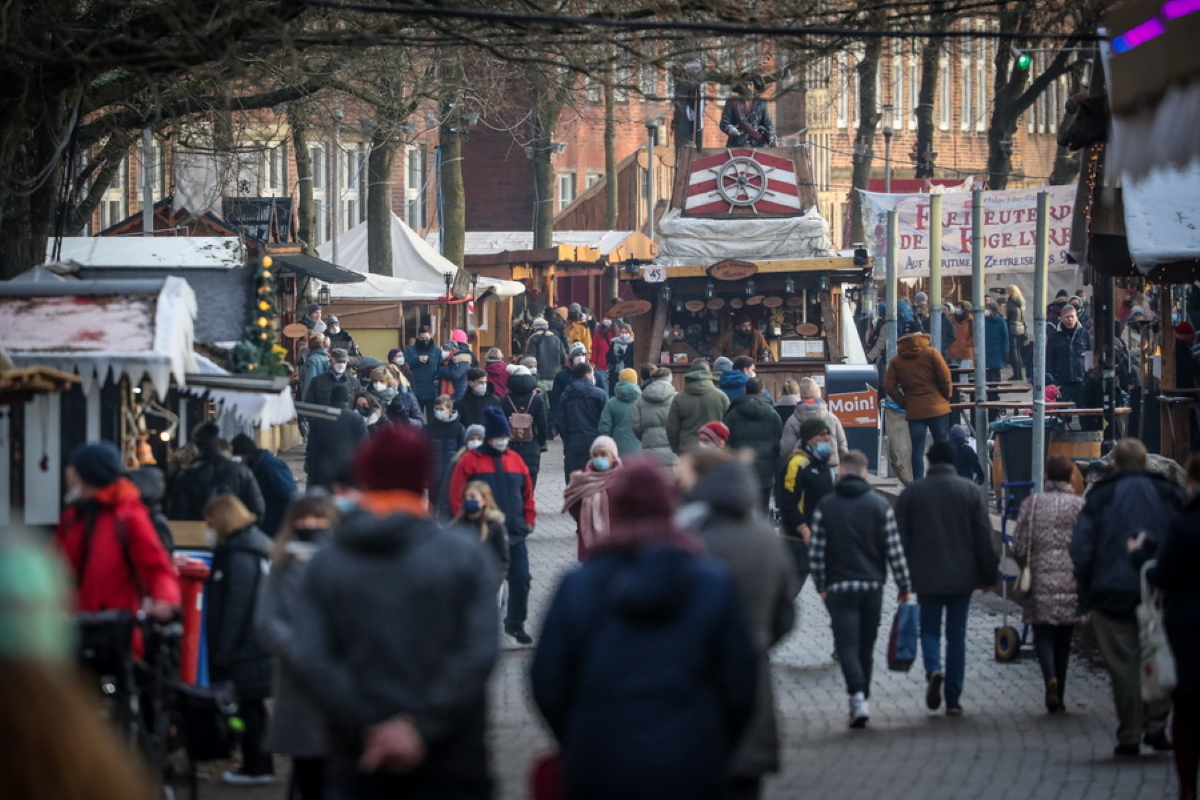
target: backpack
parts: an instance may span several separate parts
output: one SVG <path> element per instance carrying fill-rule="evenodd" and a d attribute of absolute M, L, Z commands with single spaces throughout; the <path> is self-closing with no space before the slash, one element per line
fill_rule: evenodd
<path fill-rule="evenodd" d="M 510 397 L 506 397 L 512 409 L 509 419 L 512 439 L 519 443 L 528 443 L 534 441 L 534 418 L 529 412 L 535 398 L 539 395 L 540 391 L 535 390 L 530 399 L 524 411 L 518 411 L 514 401 Z"/>
<path fill-rule="evenodd" d="M 228 484 L 232 463 L 228 462 L 216 466 L 206 459 L 201 466 L 188 469 L 178 477 L 186 481 L 185 486 L 187 509 L 172 509 L 172 513 L 181 519 L 203 519 L 203 510 L 209 501 L 221 494 L 237 494 Z"/>

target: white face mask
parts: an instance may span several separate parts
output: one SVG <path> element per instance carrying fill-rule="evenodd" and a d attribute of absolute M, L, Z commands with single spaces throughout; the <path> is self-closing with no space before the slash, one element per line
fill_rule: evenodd
<path fill-rule="evenodd" d="M 487 389 L 487 383 L 480 384 L 474 385 L 471 388 L 474 393 L 479 396 L 485 396 Z"/>
<path fill-rule="evenodd" d="M 482 440 L 476 439 L 471 439 L 467 441 L 466 446 L 468 450 L 475 450 L 479 448 L 482 444 Z"/>
<path fill-rule="evenodd" d="M 626 343 L 630 342 L 632 340 L 632 336 L 627 333 L 621 333 L 618 338 L 621 342 Z"/>
<path fill-rule="evenodd" d="M 498 438 L 489 441 L 489 445 L 499 452 L 505 452 L 509 443 L 509 438 Z"/>
<path fill-rule="evenodd" d="M 335 335 L 340 332 L 340 326 L 336 325 L 330 325 L 327 329 L 328 332 Z"/>
<path fill-rule="evenodd" d="M 587 356 L 580 355 L 573 357 L 572 362 L 574 364 L 579 364 L 583 363 L 587 360 L 586 357 Z"/>
<path fill-rule="evenodd" d="M 216 545 L 218 537 L 216 531 L 210 527 L 206 527 L 204 531 L 204 540 L 208 547 L 213 547 Z"/>
<path fill-rule="evenodd" d="M 339 375 L 344 374 L 347 368 L 347 364 L 343 362 L 337 362 L 332 365 L 332 370 L 334 373 Z"/>
<path fill-rule="evenodd" d="M 375 392 L 381 392 L 385 391 L 388 387 L 387 382 L 383 382 L 375 381 L 372 385 Z"/>
<path fill-rule="evenodd" d="M 405 363 L 405 358 L 401 355 L 397 355 L 391 362 L 396 365 L 401 366 Z"/>

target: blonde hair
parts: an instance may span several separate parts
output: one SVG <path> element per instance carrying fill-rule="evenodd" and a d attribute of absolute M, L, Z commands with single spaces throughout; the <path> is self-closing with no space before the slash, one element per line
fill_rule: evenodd
<path fill-rule="evenodd" d="M 338 510 L 328 496 L 300 496 L 289 505 L 272 547 L 272 563 L 280 563 L 288 560 L 286 546 L 295 536 L 294 524 L 299 518 L 314 517 L 329 520 L 331 530 L 337 523 L 339 518 Z"/>
<path fill-rule="evenodd" d="M 799 385 L 797 381 L 793 379 L 786 379 L 782 385 L 782 395 L 799 395 Z"/>
<path fill-rule="evenodd" d="M 324 348 L 324 336 L 320 334 L 314 334 L 308 338 L 308 346 L 310 350 L 320 349 Z"/>
<path fill-rule="evenodd" d="M 1023 295 L 1019 288 L 1014 284 L 1010 284 L 1007 288 L 1009 297 L 1017 299 L 1023 303 L 1024 299 Z"/>
<path fill-rule="evenodd" d="M 481 495 L 483 502 L 479 518 L 480 540 L 486 540 L 488 531 L 487 524 L 490 510 L 498 510 L 490 484 L 482 481 L 471 481 L 463 488 L 463 498 L 470 490 L 475 490 Z M 454 517 L 455 521 L 464 523 L 468 522 L 464 506 L 460 506 L 459 513 Z"/>
<path fill-rule="evenodd" d="M 406 388 L 409 388 L 410 385 L 402 370 L 396 364 L 388 364 L 383 367 L 392 374 L 395 379 L 395 385 Z"/>
<path fill-rule="evenodd" d="M 385 381 L 389 387 L 395 387 L 397 384 L 395 375 L 385 366 L 381 366 L 373 369 L 370 373 L 369 377 L 371 381 Z"/>
<path fill-rule="evenodd" d="M 219 494 L 208 501 L 203 510 L 203 516 L 216 533 L 219 540 L 223 541 L 232 534 L 252 524 L 257 521 L 257 516 L 248 510 L 241 500 L 231 494 Z"/>
<path fill-rule="evenodd" d="M 1117 442 L 1112 451 L 1112 466 L 1117 471 L 1124 472 L 1144 469 L 1147 461 L 1147 449 L 1141 441 L 1133 438 L 1126 438 Z"/>

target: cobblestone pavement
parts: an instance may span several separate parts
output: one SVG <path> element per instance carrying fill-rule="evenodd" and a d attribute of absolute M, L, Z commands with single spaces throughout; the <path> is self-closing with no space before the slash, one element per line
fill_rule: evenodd
<path fill-rule="evenodd" d="M 765 784 L 769 800 L 800 798 L 876 798 L 935 800 L 946 798 L 1075 798 L 1124 800 L 1171 798 L 1177 794 L 1170 756 L 1145 754 L 1139 759 L 1117 761 L 1111 754 L 1116 723 L 1106 676 L 1077 657 L 1072 665 L 1066 695 L 1069 714 L 1050 716 L 1043 711 L 1041 675 L 1034 660 L 1001 665 L 992 656 L 993 629 L 1002 623 L 999 598 L 982 595 L 973 605 L 969 623 L 967 672 L 963 697 L 964 717 L 952 718 L 925 710 L 923 672 L 918 663 L 909 674 L 886 671 L 886 630 L 877 644 L 870 726 L 853 732 L 846 725 L 846 698 L 840 670 L 831 657 L 833 646 L 827 616 L 810 582 L 800 596 L 797 628 L 773 651 L 774 677 L 784 742 L 783 771 Z M 548 733 L 533 707 L 526 681 L 531 652 L 506 637 L 491 693 L 493 764 L 503 800 L 527 799 L 527 773 L 532 760 L 552 748 Z M 529 630 L 535 637 L 558 577 L 576 564 L 574 528 L 569 516 L 557 513 L 564 484 L 560 445 L 553 441 L 543 459 L 537 494 L 540 521 L 528 542 L 533 577 Z M 283 797 L 283 789 L 235 790 L 211 786 L 203 792 L 206 797 L 264 800 Z M 890 620 L 895 600 L 890 598 L 884 620 Z"/>

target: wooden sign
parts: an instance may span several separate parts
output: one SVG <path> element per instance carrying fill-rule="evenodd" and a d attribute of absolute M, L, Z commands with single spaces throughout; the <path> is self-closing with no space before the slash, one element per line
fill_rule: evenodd
<path fill-rule="evenodd" d="M 764 307 L 771 308 L 776 308 L 782 306 L 784 301 L 779 297 L 768 297 L 763 300 Z"/>
<path fill-rule="evenodd" d="M 734 309 L 738 309 L 742 308 L 744 304 L 744 300 L 741 298 L 733 298 L 730 302 L 730 306 Z"/>
<path fill-rule="evenodd" d="M 298 338 L 306 336 L 311 331 L 308 327 L 301 323 L 293 323 L 283 328 L 283 335 L 289 338 Z"/>
<path fill-rule="evenodd" d="M 647 300 L 630 300 L 616 303 L 608 309 L 608 318 L 621 318 L 638 316 L 646 313 L 650 311 L 652 307 L 652 303 Z"/>
<path fill-rule="evenodd" d="M 801 296 L 791 296 L 786 301 L 786 305 L 789 307 L 797 307 L 803 305 L 804 301 Z"/>
<path fill-rule="evenodd" d="M 736 281 L 748 278 L 757 273 L 758 269 L 756 264 L 749 262 L 727 259 L 709 267 L 707 271 L 709 276 L 716 280 L 729 281 Z"/>
<path fill-rule="evenodd" d="M 819 330 L 815 324 L 811 323 L 802 323 L 797 325 L 795 329 L 797 334 L 803 336 L 813 336 L 817 334 Z"/>
<path fill-rule="evenodd" d="M 761 295 L 756 295 L 751 297 L 747 298 L 746 303 L 749 306 L 755 306 L 761 304 L 765 299 L 765 297 Z"/>
<path fill-rule="evenodd" d="M 707 303 L 707 308 L 714 310 L 718 310 L 722 308 L 725 303 L 724 299 L 720 298 L 712 298 Z"/>
<path fill-rule="evenodd" d="M 704 301 L 698 300 L 690 300 L 685 303 L 685 307 L 688 311 L 695 312 L 702 311 L 705 307 Z"/>

